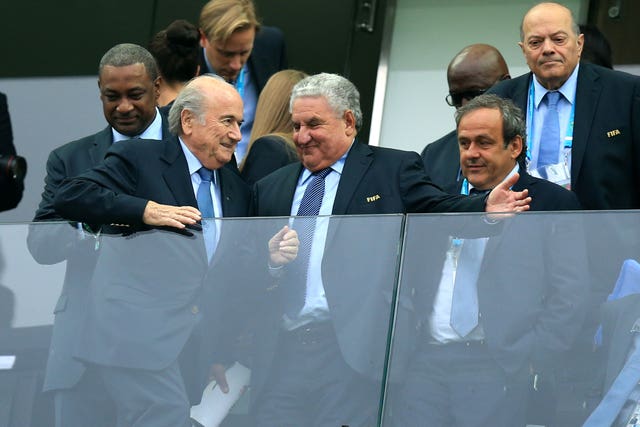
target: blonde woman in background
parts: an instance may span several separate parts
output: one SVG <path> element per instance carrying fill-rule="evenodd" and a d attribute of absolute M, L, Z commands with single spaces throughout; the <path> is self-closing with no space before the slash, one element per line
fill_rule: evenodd
<path fill-rule="evenodd" d="M 271 76 L 260 95 L 256 109 L 255 119 L 248 147 L 248 152 L 243 162 L 240 166 L 241 175 L 249 185 L 253 185 L 258 180 L 281 167 L 298 160 L 294 144 L 292 139 L 293 127 L 289 110 L 289 100 L 293 86 L 308 75 L 303 72 L 289 69 L 280 71 Z"/>

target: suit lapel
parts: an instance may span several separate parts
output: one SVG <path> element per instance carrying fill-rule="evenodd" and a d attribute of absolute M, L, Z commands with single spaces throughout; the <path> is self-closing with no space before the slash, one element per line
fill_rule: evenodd
<path fill-rule="evenodd" d="M 197 203 L 188 171 L 188 166 L 177 137 L 173 137 L 160 143 L 164 144 L 164 151 L 160 157 L 167 163 L 167 167 L 163 173 L 163 178 L 167 186 L 173 195 L 178 206 L 184 206 L 189 205 L 197 208 Z"/>
<path fill-rule="evenodd" d="M 588 139 L 592 126 L 602 87 L 599 81 L 599 76 L 595 70 L 587 64 L 581 64 L 578 74 L 575 104 L 575 113 L 573 139 L 571 154 L 571 182 L 573 187 L 576 187 L 576 182 L 584 156 Z"/>
<path fill-rule="evenodd" d="M 354 143 L 346 159 L 344 167 L 337 190 L 332 213 L 334 215 L 341 215 L 348 214 L 348 206 L 352 199 L 356 193 L 356 189 L 367 171 L 373 160 L 373 152 L 369 146 L 355 142 Z"/>
<path fill-rule="evenodd" d="M 102 161 L 112 144 L 112 139 L 111 126 L 107 126 L 107 127 L 96 135 L 93 146 L 90 148 L 89 153 L 92 165 L 96 165 Z"/>
<path fill-rule="evenodd" d="M 276 183 L 279 189 L 277 192 L 272 192 L 272 197 L 269 203 L 273 207 L 274 211 L 269 213 L 269 216 L 290 216 L 293 199 L 297 185 L 298 179 L 302 171 L 302 164 L 298 162 L 284 167 L 287 169 L 279 183 Z"/>

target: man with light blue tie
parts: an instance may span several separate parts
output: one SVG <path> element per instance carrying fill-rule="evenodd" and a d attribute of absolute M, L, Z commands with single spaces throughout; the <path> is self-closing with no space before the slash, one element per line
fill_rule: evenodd
<path fill-rule="evenodd" d="M 579 61 L 585 40 L 569 8 L 557 3 L 545 2 L 536 5 L 527 11 L 522 20 L 520 46 L 531 72 L 498 84 L 488 91 L 511 100 L 525 112 L 529 139 L 529 149 L 527 153 L 528 169 L 530 173 L 539 175 L 572 188 L 584 209 L 640 209 L 640 188 L 637 184 L 640 171 L 640 77 Z M 553 106 L 549 102 L 550 97 L 557 98 L 557 117 Z"/>
<path fill-rule="evenodd" d="M 566 216 L 515 215 L 491 226 L 478 218 L 453 217 L 439 218 L 437 223 L 426 216 L 411 223 L 405 247 L 406 253 L 421 255 L 405 258 L 400 288 L 416 289 L 415 303 L 420 317 L 416 347 L 403 385 L 393 400 L 393 425 L 405 427 L 428 425 L 434 427 L 461 425 L 472 427 L 513 427 L 526 425 L 528 392 L 538 377 L 552 373 L 557 357 L 571 347 L 584 318 L 587 281 L 586 255 L 579 220 Z M 464 178 L 457 191 L 475 198 L 518 173 L 520 178 L 513 185 L 513 191 L 529 188 L 531 211 L 575 210 L 580 207 L 575 194 L 551 182 L 530 176 L 518 166 L 526 150 L 524 119 L 521 112 L 512 102 L 493 95 L 480 95 L 457 110 L 456 118 L 461 170 Z M 451 231 L 463 229 L 462 236 Z M 424 243 L 427 232 L 431 243 Z"/>
<path fill-rule="evenodd" d="M 110 149 L 103 162 L 93 169 L 64 183 L 55 199 L 56 210 L 64 217 L 94 224 L 122 224 L 131 237 L 103 239 L 101 252 L 91 284 L 92 296 L 85 321 L 78 337 L 74 355 L 87 364 L 88 370 L 102 381 L 115 403 L 118 425 L 158 427 L 190 427 L 189 410 L 200 398 L 211 367 L 228 350 L 217 338 L 225 336 L 224 317 L 237 308 L 226 299 L 245 289 L 230 278 L 242 271 L 239 243 L 247 236 L 237 234 L 239 227 L 225 228 L 213 218 L 249 216 L 250 212 L 250 191 L 238 175 L 223 166 L 231 159 L 240 135 L 243 102 L 233 87 L 217 76 L 201 76 L 191 81 L 177 97 L 169 113 L 170 130 L 175 136 L 161 142 L 141 141 L 117 144 Z M 294 256 L 296 248 L 279 245 L 276 252 Z M 285 241 L 288 235 L 285 229 L 277 238 Z M 200 221 L 203 233 L 197 229 Z"/>

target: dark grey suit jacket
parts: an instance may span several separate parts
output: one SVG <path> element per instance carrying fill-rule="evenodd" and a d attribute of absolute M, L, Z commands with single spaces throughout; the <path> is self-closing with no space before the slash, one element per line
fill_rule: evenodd
<path fill-rule="evenodd" d="M 42 198 L 34 218 L 33 222 L 48 222 L 47 224 L 35 224 L 30 226 L 27 243 L 30 252 L 36 261 L 41 264 L 49 265 L 67 261 L 62 292 L 54 309 L 55 319 L 44 384 L 44 390 L 51 390 L 69 388 L 75 385 L 85 370 L 84 365 L 72 357 L 72 349 L 84 318 L 88 297 L 88 286 L 97 259 L 96 241 L 87 234 L 83 237 L 76 224 L 54 224 L 50 222 L 66 220 L 53 208 L 53 200 L 63 180 L 83 173 L 100 163 L 112 144 L 112 127 L 108 126 L 100 132 L 63 145 L 51 152 L 46 165 L 47 172 Z M 166 117 L 162 115 L 162 135 L 169 135 Z"/>
<path fill-rule="evenodd" d="M 425 171 L 430 180 L 435 184 L 439 186 L 446 192 L 455 193 L 454 188 L 460 179 L 460 156 L 457 137 L 457 131 L 454 130 L 441 138 L 427 145 L 424 149 L 421 154 L 424 164 Z"/>

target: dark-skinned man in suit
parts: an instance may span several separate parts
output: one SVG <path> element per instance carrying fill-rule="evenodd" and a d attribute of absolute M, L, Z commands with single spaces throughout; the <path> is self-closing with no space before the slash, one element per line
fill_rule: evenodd
<path fill-rule="evenodd" d="M 54 393 L 56 426 L 82 426 L 104 422 L 107 426 L 113 418 L 104 397 L 97 387 L 86 387 L 91 380 L 84 377 L 85 367 L 71 355 L 73 342 L 79 331 L 86 306 L 88 287 L 98 253 L 95 231 L 80 222 L 71 224 L 35 224 L 30 227 L 27 241 L 29 250 L 38 263 L 53 264 L 67 260 L 66 271 L 61 294 L 54 310 L 55 315 L 53 332 L 43 389 Z M 157 67 L 152 55 L 142 47 L 132 44 L 119 44 L 107 51 L 100 61 L 98 72 L 98 86 L 104 114 L 108 126 L 99 132 L 68 143 L 52 151 L 49 156 L 46 167 L 47 171 L 42 199 L 34 218 L 35 222 L 66 220 L 53 208 L 53 200 L 63 180 L 80 174 L 99 164 L 112 144 L 132 138 L 139 138 L 160 140 L 169 135 L 167 122 L 156 106 L 158 94 Z"/>
<path fill-rule="evenodd" d="M 510 78 L 508 67 L 502 55 L 495 47 L 485 44 L 473 44 L 462 49 L 451 61 L 447 69 L 447 79 L 449 90 L 446 100 L 449 105 L 458 109 L 475 97 L 485 92 L 498 82 Z M 441 138 L 427 145 L 421 153 L 424 163 L 425 171 L 433 183 L 439 186 L 446 192 L 451 192 L 458 181 L 462 181 L 460 167 L 457 134 L 454 130 Z"/>

